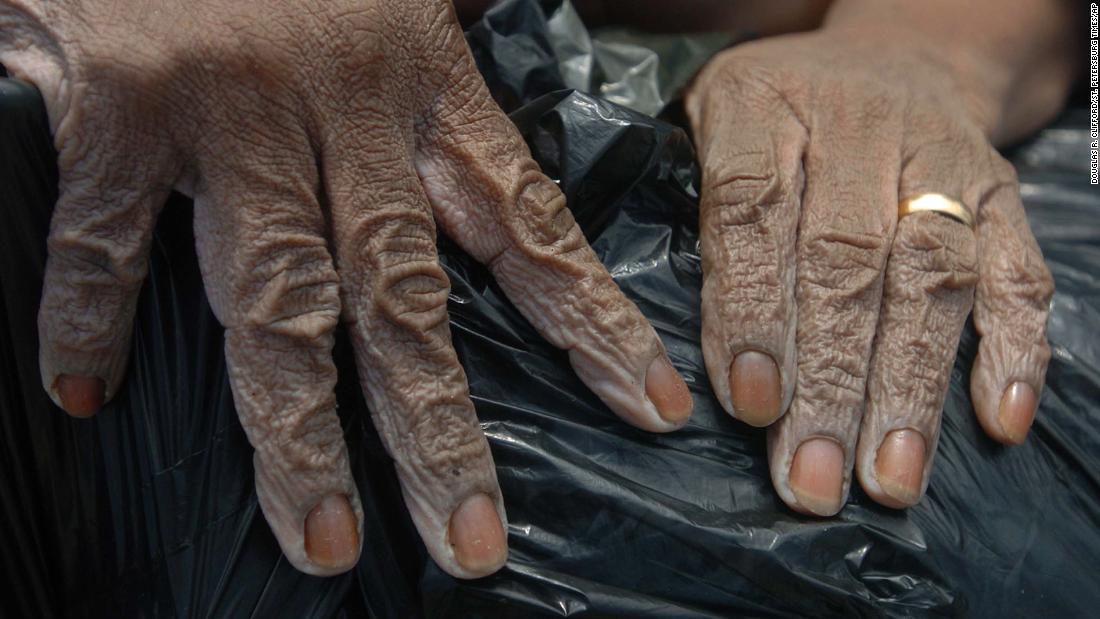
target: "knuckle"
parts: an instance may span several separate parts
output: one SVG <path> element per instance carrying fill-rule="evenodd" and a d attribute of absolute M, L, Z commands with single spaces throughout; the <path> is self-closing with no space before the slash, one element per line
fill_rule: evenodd
<path fill-rule="evenodd" d="M 505 203 L 512 209 L 502 215 L 505 232 L 510 236 L 511 246 L 530 258 L 542 259 L 566 255 L 582 250 L 588 245 L 566 204 L 565 197 L 557 187 L 543 175 L 534 162 L 530 161 L 520 175 L 513 199 Z"/>
<path fill-rule="evenodd" d="M 895 272 L 907 279 L 917 279 L 909 283 L 916 284 L 916 288 L 930 293 L 939 290 L 970 290 L 978 283 L 977 243 L 973 232 L 959 223 L 934 213 L 916 213 L 905 218 L 900 222 L 891 253 L 891 264 Z"/>
<path fill-rule="evenodd" d="M 268 246 L 267 257 L 256 256 L 247 272 L 251 275 L 239 286 L 241 326 L 281 335 L 295 340 L 312 341 L 329 334 L 335 327 L 340 314 L 339 281 L 323 242 L 308 241 L 303 246 L 300 240 L 287 238 L 285 243 Z M 287 250 L 289 244 L 299 245 Z"/>
<path fill-rule="evenodd" d="M 146 275 L 147 267 L 145 257 L 155 214 L 152 210 L 137 205 L 143 205 L 145 196 L 138 196 L 127 190 L 112 189 L 114 178 L 88 177 L 70 179 L 75 183 L 97 187 L 96 191 L 89 195 L 78 192 L 65 193 L 60 200 L 53 219 L 47 246 L 50 260 L 67 272 L 67 277 L 89 284 L 130 288 L 140 287 Z"/>
<path fill-rule="evenodd" d="M 379 294 L 379 308 L 385 318 L 398 325 L 415 332 L 427 332 L 445 323 L 447 319 L 447 301 L 449 290 L 449 283 L 445 273 L 434 259 L 413 260 L 388 266 L 382 270 Z"/>
<path fill-rule="evenodd" d="M 366 267 L 367 299 L 372 302 L 381 318 L 411 333 L 425 334 L 446 323 L 449 280 L 437 261 L 434 236 L 434 225 L 428 213 L 403 211 L 396 213 L 382 213 L 364 220 L 357 232 L 357 238 L 363 239 L 359 251 L 360 262 Z"/>
<path fill-rule="evenodd" d="M 881 285 L 887 252 L 887 243 L 881 235 L 826 228 L 802 243 L 799 265 L 799 314 L 796 329 L 799 365 L 797 393 L 816 407 L 832 408 L 838 412 L 859 413 L 866 382 L 870 344 L 879 313 Z"/>
<path fill-rule="evenodd" d="M 123 332 L 129 334 L 129 325 L 136 301 L 147 271 L 144 248 L 146 241 L 142 235 L 121 233 L 109 227 L 83 221 L 81 226 L 55 226 L 47 242 L 49 256 L 40 308 L 40 326 L 45 340 L 66 350 L 107 354 L 118 346 Z"/>
<path fill-rule="evenodd" d="M 803 243 L 800 265 L 800 280 L 813 287 L 832 290 L 846 297 L 855 298 L 868 296 L 877 289 L 883 273 L 888 250 L 884 237 L 880 234 L 827 229 Z"/>
<path fill-rule="evenodd" d="M 766 153 L 749 153 L 737 157 L 731 171 L 716 174 L 713 181 L 706 186 L 707 197 L 704 202 L 705 216 L 713 217 L 720 229 L 760 222 L 776 207 L 783 205 L 789 200 L 791 190 L 774 170 L 774 165 Z"/>
<path fill-rule="evenodd" d="M 92 242 L 82 231 L 68 230 L 50 235 L 47 243 L 49 256 L 52 265 L 64 271 L 65 282 L 87 286 L 133 290 L 141 285 L 146 273 L 146 262 L 140 258 L 142 253 L 135 239 L 113 238 L 108 243 Z"/>

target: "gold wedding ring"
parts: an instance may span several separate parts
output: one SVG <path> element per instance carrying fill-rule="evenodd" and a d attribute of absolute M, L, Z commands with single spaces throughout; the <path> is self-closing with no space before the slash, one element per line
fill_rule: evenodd
<path fill-rule="evenodd" d="M 916 212 L 927 211 L 934 212 L 958 221 L 971 228 L 974 228 L 974 218 L 970 211 L 960 202 L 942 194 L 934 193 L 927 193 L 903 200 L 899 203 L 899 219 Z"/>

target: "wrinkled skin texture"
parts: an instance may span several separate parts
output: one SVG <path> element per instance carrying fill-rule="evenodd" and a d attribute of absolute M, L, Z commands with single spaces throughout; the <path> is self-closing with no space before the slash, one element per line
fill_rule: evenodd
<path fill-rule="evenodd" d="M 39 320 L 43 384 L 61 407 L 85 417 L 116 394 L 124 375 L 135 304 L 158 211 L 172 188 L 194 196 L 197 250 L 210 305 L 226 329 L 225 350 L 236 407 L 254 451 L 257 491 L 262 510 L 289 561 L 304 572 L 325 576 L 349 569 L 358 557 L 362 512 L 334 404 L 333 330 L 341 319 L 350 329 L 363 389 L 376 426 L 396 466 L 410 513 L 434 560 L 458 577 L 477 577 L 498 569 L 505 559 L 504 510 L 487 442 L 480 430 L 449 332 L 446 311 L 449 282 L 436 260 L 436 225 L 491 270 L 511 299 L 549 341 L 564 349 L 584 382 L 625 420 L 651 431 L 671 431 L 686 422 L 691 398 L 650 325 L 616 287 L 585 241 L 556 186 L 541 174 L 514 128 L 491 100 L 471 58 L 449 2 L 438 0 L 300 2 L 156 2 L 148 0 L 38 2 L 0 1 L 0 59 L 15 76 L 34 83 L 44 94 L 59 156 L 61 189 L 51 227 L 47 273 Z"/>
<path fill-rule="evenodd" d="M 771 476 L 780 498 L 797 511 L 829 516 L 842 508 L 854 469 L 868 495 L 883 505 L 902 508 L 918 501 L 926 487 L 940 428 L 940 415 L 961 331 L 971 310 L 982 340 L 970 385 L 980 425 L 997 441 L 1019 443 L 1029 426 L 1050 354 L 1044 332 L 1053 282 L 1027 225 L 1013 168 L 990 146 L 986 105 L 935 46 L 904 23 L 895 28 L 829 28 L 746 43 L 718 56 L 699 75 L 685 99 L 702 163 L 703 343 L 709 376 L 719 400 L 730 413 L 755 426 L 767 425 Z M 931 191 L 956 198 L 976 215 L 976 229 L 932 212 L 898 216 L 898 202 Z M 751 375 L 730 370 L 735 358 L 744 351 L 763 353 L 775 362 Z M 1027 397 L 1001 398 L 1011 388 Z M 759 394 L 763 385 L 775 384 L 774 393 Z M 803 443 L 808 445 L 801 462 L 795 457 Z M 1005 409 L 1016 418 L 1002 424 Z"/>

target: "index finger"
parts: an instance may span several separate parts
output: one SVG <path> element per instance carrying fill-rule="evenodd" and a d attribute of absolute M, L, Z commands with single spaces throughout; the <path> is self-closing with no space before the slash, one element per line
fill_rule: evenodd
<path fill-rule="evenodd" d="M 513 124 L 492 99 L 456 26 L 450 36 L 446 58 L 460 58 L 453 66 L 435 68 L 447 78 L 438 85 L 439 93 L 418 127 L 415 165 L 439 224 L 463 249 L 488 266 L 511 301 L 550 343 L 569 352 L 570 361 L 580 379 L 623 419 L 648 431 L 667 432 L 685 424 L 693 406 L 686 384 L 675 370 L 656 332 L 632 301 L 626 298 L 588 244 L 557 186 L 541 172 Z"/>

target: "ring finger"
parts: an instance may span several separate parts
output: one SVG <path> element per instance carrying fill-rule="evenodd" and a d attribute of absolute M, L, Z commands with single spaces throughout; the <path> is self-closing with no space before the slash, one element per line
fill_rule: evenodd
<path fill-rule="evenodd" d="M 886 272 L 883 301 L 869 374 L 867 408 L 860 432 L 856 470 L 862 486 L 875 502 L 898 509 L 916 504 L 924 492 L 938 441 L 942 408 L 961 333 L 973 304 L 978 275 L 976 238 L 969 222 L 961 222 L 941 212 L 913 212 L 900 218 Z M 922 134 L 906 147 L 899 191 L 900 200 L 931 193 L 949 196 L 975 216 L 984 197 L 993 187 L 988 147 L 980 133 L 940 122 L 919 122 L 917 126 L 945 127 L 941 136 Z"/>

